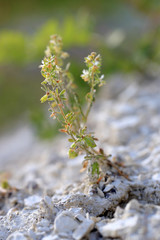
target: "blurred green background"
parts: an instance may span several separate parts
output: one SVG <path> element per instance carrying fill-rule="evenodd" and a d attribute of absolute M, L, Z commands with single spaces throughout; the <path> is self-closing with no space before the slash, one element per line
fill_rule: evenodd
<path fill-rule="evenodd" d="M 56 131 L 56 124 L 49 120 L 49 115 L 47 111 L 47 105 L 42 105 L 39 100 L 43 94 L 40 88 L 41 76 L 39 66 L 43 57 L 45 49 L 51 35 L 56 33 L 61 35 L 63 39 L 65 51 L 68 51 L 70 55 L 71 69 L 78 87 L 77 89 L 82 99 L 86 90 L 86 86 L 79 77 L 84 66 L 83 58 L 92 51 L 97 51 L 102 55 L 103 63 L 103 72 L 108 80 L 111 74 L 120 73 L 129 73 L 138 72 L 145 79 L 151 80 L 158 75 L 160 60 L 160 0 L 103 0 L 97 1 L 91 0 L 63 1 L 52 0 L 44 1 L 38 0 L 32 1 L 8 0 L 0 2 L 0 133 L 13 127 L 18 122 L 27 122 L 34 126 L 36 134 L 42 138 L 48 138 L 53 137 Z"/>

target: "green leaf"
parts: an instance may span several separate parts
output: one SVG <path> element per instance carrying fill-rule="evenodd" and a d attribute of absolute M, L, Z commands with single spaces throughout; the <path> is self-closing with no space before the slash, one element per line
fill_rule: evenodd
<path fill-rule="evenodd" d="M 40 99 L 41 103 L 43 103 L 47 101 L 48 97 L 49 96 L 45 95 Z"/>
<path fill-rule="evenodd" d="M 76 148 L 76 143 L 74 142 L 71 146 L 72 150 L 74 148 Z"/>
<path fill-rule="evenodd" d="M 68 139 L 69 142 L 74 142 L 74 140 L 72 139 Z"/>
<path fill-rule="evenodd" d="M 55 98 L 52 97 L 48 98 L 48 101 L 54 101 L 54 99 Z"/>
<path fill-rule="evenodd" d="M 67 101 L 66 100 L 68 99 L 62 96 L 60 96 L 61 100 Z"/>
<path fill-rule="evenodd" d="M 96 145 L 92 137 L 86 136 L 88 137 L 84 137 L 84 139 L 86 143 L 88 146 L 93 148 L 97 146 Z"/>
<path fill-rule="evenodd" d="M 96 174 L 99 175 L 99 164 L 96 162 L 95 161 L 92 165 L 92 175 Z"/>
<path fill-rule="evenodd" d="M 60 93 L 59 95 L 61 96 L 64 95 L 64 94 L 66 91 L 64 88 Z"/>
<path fill-rule="evenodd" d="M 80 130 L 81 132 L 81 134 L 85 134 L 85 133 L 87 129 L 86 125 L 85 127 L 84 127 Z"/>
<path fill-rule="evenodd" d="M 93 100 L 93 97 L 91 93 L 90 92 L 86 94 L 86 100 L 90 102 L 94 101 Z"/>
<path fill-rule="evenodd" d="M 71 148 L 70 150 L 69 148 L 69 158 L 73 159 L 74 158 L 78 156 L 78 154 L 75 150 Z"/>
<path fill-rule="evenodd" d="M 51 104 L 52 108 L 56 107 L 57 105 L 57 103 L 56 102 L 52 102 Z"/>
<path fill-rule="evenodd" d="M 8 181 L 3 181 L 1 184 L 2 188 L 5 189 L 9 189 L 10 185 L 9 185 Z"/>
<path fill-rule="evenodd" d="M 66 116 L 65 116 L 67 121 L 71 123 L 75 120 L 75 117 L 73 112 L 69 112 L 71 113 L 66 114 Z"/>
<path fill-rule="evenodd" d="M 58 96 L 58 88 L 55 89 L 57 90 L 55 90 Z"/>
<path fill-rule="evenodd" d="M 47 80 L 46 79 L 42 82 L 41 83 L 42 85 L 47 84 Z"/>
<path fill-rule="evenodd" d="M 46 73 L 42 71 L 41 73 L 44 78 L 46 78 Z"/>

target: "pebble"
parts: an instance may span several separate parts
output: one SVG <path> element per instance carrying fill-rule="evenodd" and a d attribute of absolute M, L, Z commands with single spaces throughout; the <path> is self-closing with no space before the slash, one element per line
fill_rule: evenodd
<path fill-rule="evenodd" d="M 102 191 L 105 192 L 109 192 L 114 186 L 111 184 L 107 184 L 104 190 Z"/>
<path fill-rule="evenodd" d="M 157 173 L 153 175 L 152 178 L 152 179 L 156 181 L 160 181 L 160 173 Z"/>
<path fill-rule="evenodd" d="M 49 208 L 52 210 L 53 209 L 53 205 L 52 200 L 49 196 L 45 196 L 44 199 L 44 201 L 48 207 Z"/>
<path fill-rule="evenodd" d="M 73 234 L 73 238 L 76 240 L 80 240 L 90 232 L 94 227 L 94 221 L 90 219 L 85 219 L 77 228 L 74 232 Z"/>
<path fill-rule="evenodd" d="M 24 199 L 24 203 L 26 207 L 34 207 L 39 204 L 42 199 L 43 198 L 37 195 L 32 195 L 34 196 L 31 196 L 27 198 Z"/>
<path fill-rule="evenodd" d="M 128 228 L 131 228 L 136 226 L 138 222 L 138 218 L 137 216 L 134 216 L 127 218 L 127 221 L 126 219 L 122 219 L 108 223 L 105 225 L 99 228 L 98 229 L 102 236 L 105 237 L 110 237 L 114 238 L 115 237 L 119 237 L 120 235 L 120 231 L 124 230 Z"/>
<path fill-rule="evenodd" d="M 104 198 L 104 194 L 100 188 L 98 187 L 97 186 L 98 195 L 103 198 Z"/>
<path fill-rule="evenodd" d="M 19 232 L 14 232 L 14 233 L 8 236 L 7 240 L 27 240 L 27 237 L 23 236 L 25 235 Z"/>
<path fill-rule="evenodd" d="M 72 231 L 74 231 L 79 225 L 78 221 L 75 219 L 74 219 L 72 214 L 70 213 L 72 212 L 66 211 L 61 211 L 63 212 L 59 213 L 55 219 L 54 223 L 54 227 L 55 233 L 61 233 L 63 232 L 68 233 L 72 233 Z"/>
<path fill-rule="evenodd" d="M 42 240 L 59 240 L 58 236 L 49 235 L 47 237 L 46 235 L 43 239 L 42 237 Z"/>

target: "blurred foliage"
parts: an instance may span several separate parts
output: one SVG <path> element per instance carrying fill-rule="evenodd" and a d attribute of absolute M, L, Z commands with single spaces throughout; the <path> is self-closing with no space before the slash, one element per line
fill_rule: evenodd
<path fill-rule="evenodd" d="M 35 61 L 39 61 L 43 56 L 44 51 L 49 40 L 50 36 L 56 33 L 61 35 L 64 40 L 64 47 L 84 46 L 89 43 L 91 38 L 90 23 L 88 15 L 84 14 L 80 14 L 75 18 L 72 16 L 67 16 L 61 24 L 56 19 L 51 19 L 44 24 L 34 35 L 28 35 L 21 32 L 13 31 L 6 30 L 0 31 L 0 64 L 3 65 L 13 63 L 11 64 L 16 64 L 20 65 L 26 63 L 28 64 Z"/>
<path fill-rule="evenodd" d="M 64 15 L 68 15 L 76 13 L 77 15 L 77 10 L 81 9 L 86 11 L 91 14 L 100 14 L 112 11 L 113 10 L 119 6 L 125 0 L 101 0 L 100 3 L 96 0 L 76 0 L 78 1 L 72 0 L 65 0 L 61 1 L 53 0 L 33 0 L 35 1 L 30 0 L 26 1 L 16 0 L 8 0 L 4 1 L 0 1 L 0 10 L 4 10 L 0 12 L 0 22 L 4 23 L 8 22 L 10 23 L 13 19 L 16 20 L 17 18 L 30 17 L 37 15 L 54 15 L 58 16 L 59 14 Z"/>
<path fill-rule="evenodd" d="M 6 64 L 13 63 L 18 64 L 22 64 L 26 57 L 27 51 L 26 47 L 27 43 L 27 39 L 25 37 L 22 33 L 11 31 L 7 31 L 5 30 L 0 33 L 0 63 Z"/>
<path fill-rule="evenodd" d="M 141 11 L 146 12 L 153 13 L 158 12 L 156 13 L 160 12 L 160 1 L 158 0 L 130 0 L 130 1 L 134 6 L 138 7 Z"/>
<path fill-rule="evenodd" d="M 42 27 L 33 37 L 31 41 L 32 43 L 31 50 L 33 50 L 34 54 L 33 59 L 38 59 L 43 57 L 43 53 L 50 38 L 50 36 L 56 33 L 62 36 L 64 40 L 64 47 L 84 46 L 89 43 L 90 39 L 91 39 L 90 22 L 88 15 L 82 14 L 84 15 L 79 15 L 75 18 L 72 16 L 67 16 L 61 24 L 56 20 L 50 20 L 42 26 Z M 32 56 L 31 53 L 30 56 Z"/>

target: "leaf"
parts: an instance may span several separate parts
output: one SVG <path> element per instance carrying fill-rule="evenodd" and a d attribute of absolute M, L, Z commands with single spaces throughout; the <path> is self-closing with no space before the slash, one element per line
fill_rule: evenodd
<path fill-rule="evenodd" d="M 43 84 L 41 85 L 47 84 L 47 80 L 46 79 L 40 83 Z"/>
<path fill-rule="evenodd" d="M 75 150 L 76 146 L 76 143 L 74 142 L 71 146 L 72 150 L 74 148 Z"/>
<path fill-rule="evenodd" d="M 59 95 L 61 96 L 64 95 L 64 94 L 66 91 L 64 88 L 60 93 Z"/>
<path fill-rule="evenodd" d="M 40 99 L 41 103 L 43 103 L 47 101 L 48 97 L 49 96 L 45 95 Z"/>
<path fill-rule="evenodd" d="M 75 117 L 73 112 L 69 112 L 71 113 L 66 114 L 66 116 L 65 116 L 67 121 L 71 123 L 75 120 Z"/>
<path fill-rule="evenodd" d="M 93 148 L 97 146 L 96 145 L 92 137 L 86 136 L 88 137 L 84 137 L 84 139 L 86 143 L 88 146 Z"/>
<path fill-rule="evenodd" d="M 99 175 L 99 166 L 98 162 L 94 162 L 92 165 L 92 175 L 97 174 Z"/>
<path fill-rule="evenodd" d="M 2 188 L 5 189 L 9 189 L 10 187 L 9 183 L 7 182 L 9 181 L 3 181 L 1 184 Z"/>
<path fill-rule="evenodd" d="M 93 100 L 93 97 L 91 93 L 90 92 L 86 94 L 86 100 L 90 102 L 94 101 Z"/>
<path fill-rule="evenodd" d="M 84 135 L 87 129 L 86 125 L 85 127 L 84 127 L 81 129 L 80 130 L 81 134 Z"/>
<path fill-rule="evenodd" d="M 70 148 L 69 151 L 69 158 L 73 159 L 74 158 L 78 156 L 78 154 L 74 149 Z"/>
<path fill-rule="evenodd" d="M 68 131 L 65 129 L 59 129 L 60 132 L 66 133 Z"/>
<path fill-rule="evenodd" d="M 55 98 L 52 97 L 48 98 L 48 101 L 54 101 L 54 99 Z"/>
<path fill-rule="evenodd" d="M 57 105 L 57 103 L 56 102 L 52 102 L 51 104 L 52 108 L 56 107 Z"/>
<path fill-rule="evenodd" d="M 72 139 L 68 139 L 69 142 L 74 142 L 74 140 Z"/>
<path fill-rule="evenodd" d="M 85 171 L 88 165 L 88 160 L 85 160 L 82 165 L 83 167 L 80 171 L 81 173 Z"/>
<path fill-rule="evenodd" d="M 58 96 L 58 89 L 57 87 L 55 91 L 57 94 Z"/>
<path fill-rule="evenodd" d="M 68 99 L 63 96 L 60 96 L 61 100 L 67 101 L 66 100 Z"/>
<path fill-rule="evenodd" d="M 41 72 L 42 75 L 45 79 L 46 77 L 46 73 L 42 71 Z"/>

